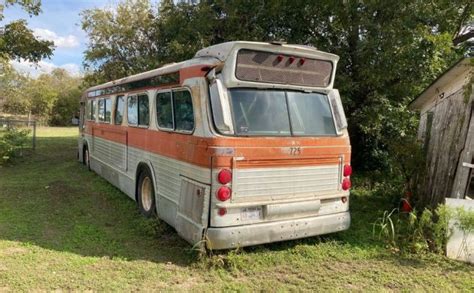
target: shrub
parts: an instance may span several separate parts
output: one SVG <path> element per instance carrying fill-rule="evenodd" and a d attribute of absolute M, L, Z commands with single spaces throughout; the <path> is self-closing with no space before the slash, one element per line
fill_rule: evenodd
<path fill-rule="evenodd" d="M 403 253 L 422 253 L 427 252 L 444 253 L 447 242 L 451 234 L 448 224 L 451 219 L 460 217 L 460 212 L 441 204 L 434 212 L 428 209 L 424 210 L 420 213 L 415 210 L 407 214 L 400 214 L 397 209 L 392 210 L 390 213 L 386 211 L 373 225 L 373 233 L 379 240 L 383 240 L 389 246 L 394 249 Z M 474 212 L 467 212 L 473 215 Z"/>
<path fill-rule="evenodd" d="M 6 163 L 4 162 L 10 161 L 13 157 L 17 156 L 21 156 L 23 148 L 28 140 L 28 136 L 31 130 L 25 129 L 21 130 L 14 128 L 8 128 L 4 133 L 0 135 L 0 165 Z"/>

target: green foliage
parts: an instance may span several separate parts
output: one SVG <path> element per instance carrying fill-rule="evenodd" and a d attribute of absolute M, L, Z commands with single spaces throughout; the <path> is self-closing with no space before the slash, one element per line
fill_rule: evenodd
<path fill-rule="evenodd" d="M 453 48 L 452 39 L 463 23 L 472 18 L 473 7 L 470 0 L 402 1 L 317 1 L 260 1 L 240 0 L 232 1 L 214 0 L 200 1 L 198 5 L 174 4 L 172 0 L 161 1 L 157 10 L 148 0 L 120 1 L 116 8 L 87 10 L 82 13 L 82 25 L 90 40 L 85 55 L 85 64 L 91 72 L 85 79 L 92 83 L 103 82 L 152 69 L 165 63 L 181 61 L 190 58 L 202 47 L 233 40 L 269 41 L 282 39 L 288 42 L 314 46 L 322 50 L 337 54 L 341 57 L 336 78 L 336 87 L 340 89 L 348 118 L 353 149 L 353 163 L 359 171 L 385 170 L 391 165 L 388 142 L 408 135 L 417 124 L 416 115 L 407 110 L 406 105 L 428 84 L 446 68 L 462 55 L 461 49 Z"/>
<path fill-rule="evenodd" d="M 386 211 L 385 210 L 382 216 L 382 217 L 376 220 L 373 225 L 373 235 L 377 235 L 379 239 L 385 239 L 386 241 L 392 245 L 395 245 L 396 241 L 396 232 L 394 222 L 393 218 L 392 220 L 393 215 L 397 210 L 395 209 L 390 212 Z"/>
<path fill-rule="evenodd" d="M 0 78 L 0 85 L 4 85 L 0 90 L 0 97 L 5 97 L 3 103 L 0 103 L 4 112 L 15 114 L 33 114 L 37 120 L 46 124 L 55 125 L 68 125 L 73 117 L 79 114 L 79 100 L 81 95 L 82 89 L 81 79 L 70 75 L 64 69 L 55 69 L 49 74 L 42 74 L 38 78 L 34 79 L 21 75 L 10 68 L 9 73 Z"/>
<path fill-rule="evenodd" d="M 50 57 L 52 54 L 54 46 L 53 42 L 41 40 L 37 39 L 33 34 L 32 30 L 28 29 L 26 20 L 18 20 L 7 24 L 0 31 L 0 59 L 23 59 L 33 62 L 37 62 L 44 58 Z M 30 16 L 39 14 L 40 12 L 41 1 L 35 0 L 8 0 L 0 2 L 0 22 L 3 18 L 3 12 L 5 8 L 16 4 L 21 6 Z"/>
<path fill-rule="evenodd" d="M 92 84 L 104 81 L 108 81 L 157 67 L 160 61 L 157 57 L 159 56 L 160 44 L 157 40 L 157 35 L 156 26 L 154 22 L 157 16 L 157 10 L 147 1 L 128 1 L 120 1 L 114 9 L 98 9 L 86 10 L 81 13 L 82 17 L 82 29 L 90 36 L 91 40 L 88 48 L 85 53 L 85 60 L 84 64 L 86 68 L 94 70 L 94 75 L 89 75 L 86 80 Z"/>
<path fill-rule="evenodd" d="M 462 231 L 467 234 L 472 233 L 474 232 L 474 211 L 470 211 L 465 209 L 461 207 L 462 208 L 457 208 L 456 212 L 457 212 L 456 216 L 457 222 L 455 225 Z"/>
<path fill-rule="evenodd" d="M 414 133 L 409 134 L 405 133 L 402 137 L 391 136 L 390 140 L 385 143 L 387 150 L 387 155 L 386 162 L 388 163 L 386 169 L 386 177 L 382 179 L 385 185 L 389 186 L 393 196 L 398 200 L 402 197 L 407 198 L 412 205 L 423 208 L 421 197 L 421 193 L 419 189 L 419 180 L 425 174 L 426 158 L 425 152 L 423 148 L 423 144 L 418 141 Z M 398 129 L 403 131 L 403 127 Z"/>
<path fill-rule="evenodd" d="M 1 2 L 0 3 L 0 22 L 4 17 L 3 13 L 4 9 L 10 6 L 17 4 L 21 6 L 28 14 L 33 15 L 38 15 L 41 11 L 41 1 L 39 0 L 5 0 Z"/>
<path fill-rule="evenodd" d="M 474 232 L 474 211 L 468 211 L 462 208 L 451 208 L 445 205 L 439 205 L 434 212 L 428 209 L 423 210 L 420 214 L 416 211 L 406 214 L 401 214 L 395 209 L 390 212 L 385 211 L 383 215 L 373 223 L 373 235 L 383 241 L 392 248 L 403 253 L 424 253 L 429 252 L 444 253 L 446 248 L 447 242 L 452 233 L 449 227 L 450 221 L 454 221 L 454 225 L 462 232 L 465 239 L 469 234 Z"/>
<path fill-rule="evenodd" d="M 16 156 L 22 156 L 22 149 L 26 144 L 29 138 L 28 137 L 30 130 L 24 129 L 9 128 L 5 131 L 0 131 L 0 165 L 1 165 L 9 161 Z"/>

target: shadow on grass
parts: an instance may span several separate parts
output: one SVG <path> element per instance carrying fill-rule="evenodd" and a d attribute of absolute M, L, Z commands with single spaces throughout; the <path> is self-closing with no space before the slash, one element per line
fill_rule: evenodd
<path fill-rule="evenodd" d="M 199 259 L 189 244 L 182 240 L 172 228 L 155 220 L 144 219 L 139 213 L 135 203 L 124 194 L 94 173 L 89 171 L 76 160 L 77 156 L 76 137 L 39 137 L 37 150 L 32 156 L 21 159 L 14 165 L 1 169 L 0 185 L 2 189 L 0 196 L 0 239 L 29 243 L 52 250 L 69 252 L 85 256 L 114 258 L 171 263 L 184 266 L 190 265 Z M 347 231 L 335 234 L 244 248 L 245 253 L 257 253 L 263 250 L 278 251 L 291 249 L 299 245 L 313 246 L 318 244 L 335 242 L 351 249 L 379 249 L 382 244 L 372 239 L 372 224 L 379 215 L 375 212 L 390 208 L 386 199 L 359 194 L 351 197 L 352 223 L 351 228 Z"/>
<path fill-rule="evenodd" d="M 37 150 L 32 154 L 16 160 L 12 165 L 0 168 L 0 239 L 32 244 L 48 249 L 73 253 L 85 256 L 116 258 L 131 260 L 142 260 L 188 265 L 198 259 L 188 244 L 183 240 L 168 226 L 155 220 L 147 220 L 140 215 L 134 201 L 94 173 L 89 171 L 77 161 L 76 137 L 39 137 Z"/>

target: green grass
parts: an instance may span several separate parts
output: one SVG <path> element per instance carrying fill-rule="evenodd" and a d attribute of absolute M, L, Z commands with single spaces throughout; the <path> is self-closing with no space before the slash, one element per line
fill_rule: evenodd
<path fill-rule="evenodd" d="M 474 291 L 474 266 L 452 261 L 437 255 L 412 255 L 402 257 L 385 248 L 383 244 L 372 238 L 372 223 L 387 209 L 391 208 L 390 201 L 367 191 L 355 190 L 351 198 L 352 228 L 345 232 L 327 236 L 258 246 L 241 250 L 216 253 L 210 256 L 200 256 L 168 226 L 155 220 L 146 220 L 140 216 L 134 203 L 119 191 L 76 161 L 77 128 L 40 128 L 38 132 L 38 149 L 31 156 L 18 160 L 12 165 L 0 168 L 0 291 L 34 290 L 105 290 L 109 291 L 152 290 L 190 290 L 283 291 L 294 290 L 339 291 L 343 290 L 374 291 Z"/>

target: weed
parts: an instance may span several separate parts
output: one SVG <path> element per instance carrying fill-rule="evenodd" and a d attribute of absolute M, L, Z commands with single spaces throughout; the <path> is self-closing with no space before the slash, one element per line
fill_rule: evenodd
<path fill-rule="evenodd" d="M 425 253 L 429 252 L 444 253 L 446 248 L 447 242 L 452 233 L 448 223 L 454 219 L 455 226 L 463 233 L 462 249 L 467 248 L 467 238 L 469 234 L 474 232 L 474 212 L 465 210 L 461 208 L 454 209 L 444 205 L 439 205 L 433 213 L 429 208 L 420 213 L 415 210 L 407 214 L 399 214 L 397 209 L 392 210 L 391 212 L 385 211 L 382 216 L 374 222 L 372 234 L 384 242 L 392 248 L 403 253 Z"/>
<path fill-rule="evenodd" d="M 373 232 L 372 230 L 374 237 L 377 233 L 379 239 L 384 239 L 388 240 L 391 245 L 395 245 L 396 241 L 396 237 L 397 231 L 395 230 L 395 226 L 394 221 L 392 218 L 395 212 L 398 212 L 398 209 L 394 209 L 390 212 L 386 211 L 385 210 L 382 217 L 376 220 L 373 224 Z M 378 233 L 376 232 L 378 229 Z"/>

